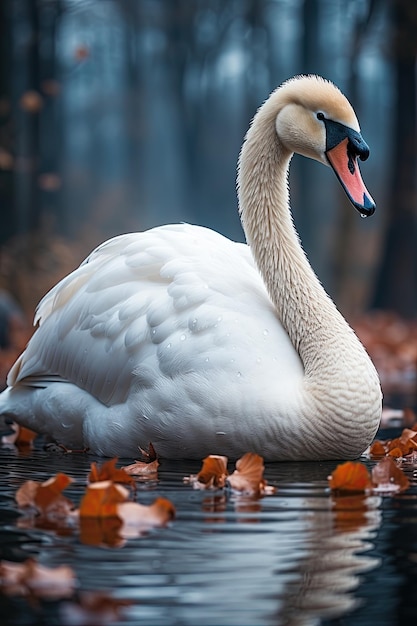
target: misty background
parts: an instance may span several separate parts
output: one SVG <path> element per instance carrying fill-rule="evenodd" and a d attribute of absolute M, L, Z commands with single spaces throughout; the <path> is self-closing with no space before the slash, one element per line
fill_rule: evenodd
<path fill-rule="evenodd" d="M 378 206 L 374 216 L 363 221 L 348 201 L 331 170 L 297 155 L 292 162 L 290 178 L 292 211 L 302 242 L 316 272 L 345 315 L 352 317 L 372 308 L 390 309 L 410 318 L 417 314 L 416 78 L 417 8 L 414 0 L 1 0 L 0 13 L 0 285 L 13 295 L 31 318 L 35 304 L 47 289 L 75 266 L 99 243 L 110 236 L 172 222 L 185 221 L 208 226 L 235 240 L 244 240 L 238 216 L 235 185 L 237 160 L 243 137 L 257 108 L 281 82 L 299 73 L 317 73 L 335 82 L 353 104 L 372 156 L 360 166 L 365 183 Z"/>

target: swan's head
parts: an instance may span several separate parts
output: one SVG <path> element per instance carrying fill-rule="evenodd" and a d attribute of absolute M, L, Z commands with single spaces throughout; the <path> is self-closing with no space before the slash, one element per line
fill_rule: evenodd
<path fill-rule="evenodd" d="M 286 82 L 271 96 L 280 111 L 276 116 L 276 131 L 283 145 L 290 151 L 312 158 L 332 167 L 350 200 L 360 213 L 365 216 L 372 215 L 375 210 L 375 203 L 363 183 L 357 159 L 366 160 L 369 155 L 369 149 L 360 132 L 359 124 L 353 109 L 346 97 L 332 83 L 317 76 L 300 76 Z"/>

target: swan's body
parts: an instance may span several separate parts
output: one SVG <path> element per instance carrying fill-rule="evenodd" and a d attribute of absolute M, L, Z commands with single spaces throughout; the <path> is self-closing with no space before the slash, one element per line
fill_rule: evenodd
<path fill-rule="evenodd" d="M 354 458 L 366 448 L 377 430 L 381 413 L 381 393 L 377 373 L 361 344 L 320 285 L 301 248 L 289 212 L 286 181 L 289 162 L 294 151 L 331 164 L 355 205 L 365 215 L 375 208 L 361 181 L 356 158 L 368 156 L 355 115 L 347 100 L 333 85 L 315 77 L 300 77 L 282 85 L 258 111 L 242 149 L 239 172 L 239 198 L 242 221 L 250 247 L 230 241 L 215 232 L 197 226 L 175 225 L 117 237 L 97 248 L 83 264 L 48 293 L 40 303 L 36 318 L 41 324 L 8 376 L 8 388 L 0 395 L 0 411 L 28 427 L 47 434 L 69 447 L 88 447 L 94 452 L 109 456 L 134 456 L 151 441 L 160 457 L 200 459 L 213 452 L 235 458 L 247 451 L 255 451 L 268 460 Z"/>

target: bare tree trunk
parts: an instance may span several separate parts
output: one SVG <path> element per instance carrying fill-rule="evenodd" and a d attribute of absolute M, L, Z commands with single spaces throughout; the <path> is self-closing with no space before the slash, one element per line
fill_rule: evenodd
<path fill-rule="evenodd" d="M 406 317 L 411 317 L 417 315 L 417 183 L 416 179 L 417 163 L 417 138 L 416 117 L 417 113 L 416 94 L 416 65 L 417 41 L 415 36 L 417 25 L 417 15 L 415 9 L 415 0 L 392 0 L 392 19 L 396 102 L 394 127 L 395 131 L 392 170 L 392 179 L 388 219 L 384 252 L 377 280 L 374 302 L 375 308 L 392 310 Z"/>
<path fill-rule="evenodd" d="M 359 223 L 358 216 L 347 199 L 343 191 L 339 188 L 338 192 L 340 199 L 341 214 L 335 238 L 334 255 L 335 260 L 334 269 L 335 298 L 345 315 L 352 316 L 362 311 L 369 293 L 368 282 L 359 280 L 358 275 L 365 274 L 354 270 L 358 267 L 362 268 L 367 265 L 367 251 L 358 241 L 359 230 L 363 225 Z M 347 94 L 354 106 L 360 119 L 360 83 L 358 70 L 362 48 L 368 31 L 380 5 L 380 0 L 369 0 L 366 13 L 358 16 L 353 24 L 348 64 L 349 72 Z"/>
<path fill-rule="evenodd" d="M 35 230 L 39 224 L 40 199 L 39 188 L 37 183 L 40 147 L 39 140 L 39 119 L 42 106 L 42 99 L 39 92 L 39 9 L 36 0 L 26 0 L 18 3 L 11 2 L 12 34 L 14 43 L 12 57 L 13 87 L 14 102 L 13 107 L 16 132 L 15 202 L 17 217 L 17 233 L 22 234 Z M 22 27 L 25 37 L 18 37 L 17 33 L 22 31 Z"/>
<path fill-rule="evenodd" d="M 13 193 L 14 189 L 13 180 L 14 157 L 13 152 L 13 137 L 11 95 L 11 82 L 12 78 L 9 64 L 12 43 L 10 28 L 10 1 L 3 0 L 0 4 L 0 205 L 2 209 L 2 223 L 0 231 L 0 243 L 4 243 L 13 234 L 15 227 L 15 221 L 13 207 Z"/>

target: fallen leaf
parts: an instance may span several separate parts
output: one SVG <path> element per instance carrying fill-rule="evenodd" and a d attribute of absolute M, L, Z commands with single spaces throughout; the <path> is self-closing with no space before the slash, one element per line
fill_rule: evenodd
<path fill-rule="evenodd" d="M 17 434 L 17 438 L 15 443 L 18 447 L 23 446 L 32 446 L 34 440 L 38 435 L 37 433 L 27 428 L 20 426 Z"/>
<path fill-rule="evenodd" d="M 404 455 L 403 449 L 398 446 L 391 448 L 388 449 L 387 453 L 387 456 L 394 458 L 402 458 Z"/>
<path fill-rule="evenodd" d="M 144 505 L 131 501 L 122 503 L 118 505 L 117 510 L 118 517 L 122 520 L 123 524 L 119 531 L 122 537 L 127 538 L 133 538 L 138 536 L 150 528 L 163 526 L 174 519 L 176 511 L 174 505 L 167 499 L 159 497 L 150 505 Z"/>
<path fill-rule="evenodd" d="M 203 464 L 201 469 L 197 475 L 191 475 L 184 478 L 184 481 L 190 483 L 197 489 L 203 489 L 220 488 L 224 487 L 226 479 L 228 475 L 227 466 L 228 459 L 224 456 L 216 455 L 210 455 L 201 461 Z"/>
<path fill-rule="evenodd" d="M 377 458 L 382 457 L 386 455 L 386 449 L 382 441 L 378 440 L 375 440 L 371 445 L 369 451 L 371 458 Z"/>
<path fill-rule="evenodd" d="M 374 486 L 374 491 L 379 492 L 398 492 L 406 490 L 410 485 L 409 481 L 402 469 L 398 467 L 394 460 L 390 457 L 384 457 L 372 470 L 372 482 Z"/>
<path fill-rule="evenodd" d="M 34 498 L 35 505 L 39 510 L 44 511 L 50 507 L 58 498 L 62 497 L 62 491 L 70 484 L 75 481 L 72 478 L 63 473 L 59 473 L 39 485 Z"/>
<path fill-rule="evenodd" d="M 27 453 L 33 446 L 33 441 L 36 437 L 37 433 L 24 427 L 20 426 L 16 423 L 12 422 L 9 426 L 10 430 L 9 434 L 3 435 L 0 440 L 1 444 L 6 445 L 12 445 L 16 446 L 19 450 L 21 452 Z"/>
<path fill-rule="evenodd" d="M 150 462 L 136 461 L 132 464 L 127 466 L 123 466 L 121 469 L 129 475 L 142 476 L 153 476 L 157 474 L 157 470 L 159 466 L 159 462 L 156 458 L 154 461 Z"/>
<path fill-rule="evenodd" d="M 101 466 L 98 466 L 96 462 L 91 462 L 91 469 L 88 478 L 90 483 L 110 480 L 114 482 L 135 485 L 134 481 L 130 475 L 122 468 L 117 468 L 116 464 L 118 460 L 117 457 L 104 462 Z"/>
<path fill-rule="evenodd" d="M 122 486 L 115 484 L 109 480 L 94 482 L 88 485 L 86 492 L 81 501 L 79 511 L 80 517 L 118 517 L 118 512 L 117 505 L 127 501 L 129 494 L 128 490 Z"/>
<path fill-rule="evenodd" d="M 348 461 L 342 464 L 339 464 L 328 478 L 330 488 L 335 491 L 345 492 L 363 492 L 372 487 L 369 473 L 365 465 L 359 462 Z"/>
<path fill-rule="evenodd" d="M 59 473 L 42 483 L 30 480 L 22 484 L 15 494 L 15 500 L 20 508 L 33 508 L 43 515 L 65 517 L 74 509 L 74 504 L 61 493 L 67 486 L 73 482 L 72 478 L 62 473 Z"/>
<path fill-rule="evenodd" d="M 153 445 L 152 442 L 149 442 L 148 450 L 142 449 L 144 448 L 139 448 L 140 451 L 144 460 L 149 463 L 157 459 L 157 454 Z"/>
<path fill-rule="evenodd" d="M 49 568 L 41 565 L 35 560 L 30 558 L 22 563 L 16 563 L 4 561 L 0 561 L 0 588 L 2 592 L 8 595 L 14 595 L 25 596 L 29 595 L 45 599 L 58 599 L 70 597 L 73 595 L 76 584 L 76 579 L 73 570 L 69 567 L 65 565 L 54 568 Z"/>
<path fill-rule="evenodd" d="M 272 494 L 277 490 L 273 487 L 269 486 L 263 477 L 264 469 L 264 463 L 262 457 L 254 453 L 247 453 L 236 462 L 236 469 L 231 475 L 227 477 L 227 482 L 233 490 L 250 495 L 261 495 Z"/>
<path fill-rule="evenodd" d="M 381 441 L 377 440 L 370 446 L 369 453 L 372 458 L 377 458 L 383 456 L 387 456 L 395 458 L 401 458 L 414 453 L 417 451 L 417 433 L 413 426 L 412 428 L 404 428 L 402 431 L 400 436 L 391 440 L 385 440 Z"/>
<path fill-rule="evenodd" d="M 20 508 L 35 507 L 35 496 L 39 487 L 40 483 L 36 481 L 30 480 L 26 480 L 19 488 L 15 494 L 15 498 L 16 502 Z"/>

